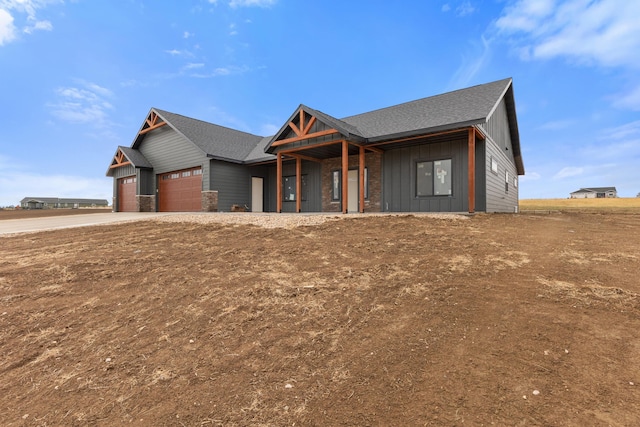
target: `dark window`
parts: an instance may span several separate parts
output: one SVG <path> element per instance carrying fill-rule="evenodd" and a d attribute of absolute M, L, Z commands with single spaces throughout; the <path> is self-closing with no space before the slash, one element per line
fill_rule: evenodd
<path fill-rule="evenodd" d="M 337 170 L 332 172 L 332 201 L 337 201 L 341 200 L 342 176 L 342 170 Z M 365 199 L 369 199 L 368 173 L 368 168 L 364 167 L 364 187 Z"/>
<path fill-rule="evenodd" d="M 283 177 L 283 201 L 296 201 L 296 175 L 292 176 L 287 176 Z M 301 175 L 301 181 L 302 185 L 301 192 L 302 201 L 306 201 L 308 192 L 307 185 L 307 175 Z"/>
<path fill-rule="evenodd" d="M 445 159 L 443 160 L 416 162 L 416 196 L 420 197 L 429 196 L 448 196 L 452 195 L 452 159 Z"/>
<path fill-rule="evenodd" d="M 332 200 L 335 201 L 339 201 L 341 198 L 341 183 L 342 179 L 340 170 L 336 170 L 332 172 Z"/>

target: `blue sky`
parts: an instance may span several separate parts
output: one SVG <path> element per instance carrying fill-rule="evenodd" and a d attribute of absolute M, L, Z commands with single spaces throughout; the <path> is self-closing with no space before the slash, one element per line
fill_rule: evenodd
<path fill-rule="evenodd" d="M 27 196 L 104 198 L 111 201 L 112 181 L 104 176 L 118 145 L 130 146 L 151 106 L 260 135 L 270 135 L 277 130 L 301 102 L 339 118 L 507 77 L 513 77 L 522 150 L 526 174 L 520 181 L 520 198 L 564 198 L 581 187 L 616 186 L 622 197 L 635 197 L 640 191 L 640 1 L 621 0 L 503 0 L 391 1 L 199 0 L 172 2 L 129 0 L 0 0 L 0 206 L 14 205 Z"/>

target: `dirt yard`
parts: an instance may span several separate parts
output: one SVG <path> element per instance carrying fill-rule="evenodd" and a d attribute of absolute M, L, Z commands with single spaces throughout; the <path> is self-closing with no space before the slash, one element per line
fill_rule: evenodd
<path fill-rule="evenodd" d="M 0 237 L 0 426 L 104 425 L 203 426 L 490 426 L 640 426 L 640 214 L 562 213 L 451 217 L 408 216 L 334 217 L 318 225 L 287 228 L 267 228 L 244 224 L 189 222 L 151 221 Z"/>

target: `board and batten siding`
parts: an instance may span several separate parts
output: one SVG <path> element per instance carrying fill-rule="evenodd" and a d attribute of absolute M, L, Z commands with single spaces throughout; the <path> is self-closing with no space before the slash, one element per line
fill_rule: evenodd
<path fill-rule="evenodd" d="M 301 201 L 301 212 L 322 212 L 321 164 L 302 160 L 302 175 L 306 175 L 307 183 L 307 200 Z M 269 197 L 265 202 L 265 210 L 272 212 L 277 211 L 277 193 L 276 189 L 277 181 L 277 176 L 276 165 L 268 166 L 268 176 L 266 189 Z M 296 176 L 296 165 L 294 161 L 285 161 L 282 167 L 282 176 Z M 296 205 L 296 201 L 283 201 L 282 206 L 282 212 L 295 212 Z"/>
<path fill-rule="evenodd" d="M 468 148 L 468 142 L 466 138 L 457 138 L 449 141 L 416 145 L 386 151 L 383 156 L 383 189 L 382 210 L 392 212 L 463 212 L 468 210 L 468 174 L 467 170 Z M 438 196 L 416 197 L 416 173 L 417 163 L 423 161 L 452 160 L 452 196 Z M 481 191 L 476 191 L 476 198 L 481 200 L 484 196 Z"/>
<path fill-rule="evenodd" d="M 487 122 L 481 126 L 487 135 L 486 146 L 486 178 L 487 212 L 515 212 L 518 206 L 519 188 L 514 185 L 514 180 L 518 180 L 514 157 L 506 105 L 503 98 Z M 497 162 L 498 171 L 494 172 L 491 167 L 492 159 Z M 507 171 L 509 175 L 508 187 L 505 179 Z"/>
<path fill-rule="evenodd" d="M 250 207 L 251 201 L 251 174 L 250 170 L 247 166 L 216 160 L 210 160 L 210 177 L 209 188 L 214 191 L 218 191 L 218 212 L 230 212 L 232 205 L 246 206 Z"/>
<path fill-rule="evenodd" d="M 158 174 L 196 167 L 203 167 L 203 186 L 209 182 L 208 177 L 208 168 L 209 160 L 204 152 L 177 132 L 168 126 L 164 126 L 151 132 L 146 136 L 138 149 L 153 166 L 154 179 L 153 188 L 157 188 L 157 184 L 155 180 Z M 206 187 L 202 190 L 209 190 Z"/>

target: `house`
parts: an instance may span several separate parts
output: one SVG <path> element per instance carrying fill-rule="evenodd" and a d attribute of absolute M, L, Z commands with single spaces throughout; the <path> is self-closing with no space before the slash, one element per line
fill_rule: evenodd
<path fill-rule="evenodd" d="M 617 197 L 617 191 L 615 187 L 597 187 L 595 188 L 582 188 L 569 194 L 571 198 L 613 198 Z"/>
<path fill-rule="evenodd" d="M 70 198 L 31 197 L 25 197 L 20 202 L 20 207 L 27 209 L 40 209 L 71 208 L 98 207 L 108 207 L 108 201 L 104 199 L 92 199 Z"/>
<path fill-rule="evenodd" d="M 113 179 L 114 211 L 230 211 L 234 205 L 256 212 L 518 212 L 518 177 L 524 173 L 517 121 L 512 78 L 501 80 L 339 119 L 305 105 L 299 105 L 274 136 L 262 137 L 151 107 L 130 147 L 118 146 L 106 174 Z"/>

